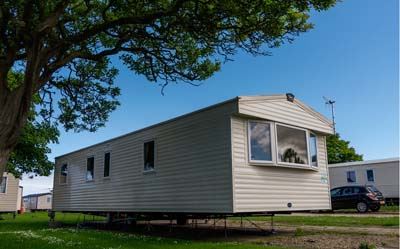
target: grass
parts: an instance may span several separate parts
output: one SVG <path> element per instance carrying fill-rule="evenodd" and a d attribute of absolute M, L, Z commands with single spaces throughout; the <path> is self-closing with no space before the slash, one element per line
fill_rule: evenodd
<path fill-rule="evenodd" d="M 336 216 L 321 215 L 319 216 L 300 216 L 282 215 L 278 215 L 274 217 L 274 222 L 282 224 L 300 225 L 321 226 L 343 226 L 350 227 L 355 226 L 359 227 L 366 226 L 371 226 L 394 227 L 399 227 L 399 217 L 358 217 Z M 250 218 L 252 220 L 270 220 L 270 217 L 259 217 L 255 216 Z"/>
<path fill-rule="evenodd" d="M 381 206 L 380 211 L 385 212 L 397 212 L 398 214 L 399 210 L 399 206 L 397 205 L 384 205 L 386 206 Z"/>
<path fill-rule="evenodd" d="M 258 249 L 262 248 L 269 249 L 281 249 L 284 247 L 272 246 L 265 246 L 253 244 L 221 242 L 198 242 L 147 236 L 138 234 L 101 231 L 89 229 L 85 229 L 63 228 L 52 229 L 48 228 L 48 220 L 47 213 L 28 213 L 20 215 L 14 220 L 11 215 L 3 215 L 4 220 L 0 220 L 0 234 L 1 248 L 13 249 L 17 249 L 21 248 L 28 249 L 38 248 L 43 249 L 65 249 L 67 248 L 80 249 L 92 248 L 97 249 L 153 249 L 157 248 L 166 249 L 172 248 L 177 249 L 185 248 L 202 249 Z M 78 219 L 82 221 L 82 217 L 76 214 L 58 214 L 55 218 L 68 224 L 75 224 Z"/>

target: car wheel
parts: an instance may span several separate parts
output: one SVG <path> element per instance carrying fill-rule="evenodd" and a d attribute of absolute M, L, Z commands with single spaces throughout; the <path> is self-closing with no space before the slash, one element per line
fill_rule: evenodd
<path fill-rule="evenodd" d="M 356 206 L 357 211 L 361 213 L 364 213 L 368 211 L 368 207 L 367 203 L 363 202 L 358 202 Z"/>
<path fill-rule="evenodd" d="M 374 206 L 370 207 L 371 211 L 376 212 L 380 210 L 380 206 L 378 205 L 376 206 Z"/>

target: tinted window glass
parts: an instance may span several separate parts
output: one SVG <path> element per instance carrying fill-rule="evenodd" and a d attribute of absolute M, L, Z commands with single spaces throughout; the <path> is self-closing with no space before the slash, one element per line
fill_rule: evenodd
<path fill-rule="evenodd" d="M 102 176 L 107 177 L 108 177 L 110 173 L 110 153 L 105 153 L 104 156 L 104 175 Z"/>
<path fill-rule="evenodd" d="M 356 176 L 355 171 L 348 171 L 347 174 L 347 182 L 350 183 L 355 183 L 356 181 Z"/>
<path fill-rule="evenodd" d="M 344 187 L 342 194 L 345 195 L 349 195 L 353 194 L 353 188 L 351 187 L 346 187 L 345 189 Z"/>
<path fill-rule="evenodd" d="M 310 151 L 311 165 L 314 166 L 318 166 L 317 157 L 317 138 L 315 134 L 310 133 L 310 139 L 309 137 L 310 147 Z"/>
<path fill-rule="evenodd" d="M 7 177 L 3 177 L 2 180 L 1 184 L 0 185 L 0 193 L 6 193 L 6 187 L 7 181 Z"/>
<path fill-rule="evenodd" d="M 250 142 L 250 148 L 251 160 L 266 161 L 272 161 L 271 137 L 271 126 L 269 123 L 257 122 L 249 122 Z"/>
<path fill-rule="evenodd" d="M 277 125 L 277 131 L 278 153 L 278 161 L 283 162 L 299 164 L 308 164 L 307 141 L 306 136 L 306 132 L 302 130 L 297 129 L 284 126 Z"/>
<path fill-rule="evenodd" d="M 342 195 L 341 194 L 341 190 L 343 189 L 335 189 L 331 190 L 331 196 L 334 197 Z"/>
<path fill-rule="evenodd" d="M 155 145 L 154 141 L 150 141 L 145 143 L 144 144 L 144 170 L 146 171 L 155 169 L 154 168 L 155 150 Z"/>
<path fill-rule="evenodd" d="M 368 170 L 366 171 L 367 175 L 367 180 L 370 182 L 374 182 L 374 171 L 372 170 Z"/>
<path fill-rule="evenodd" d="M 89 157 L 91 158 L 87 158 L 87 163 L 86 180 L 89 181 L 90 181 L 94 179 L 94 157 Z"/>

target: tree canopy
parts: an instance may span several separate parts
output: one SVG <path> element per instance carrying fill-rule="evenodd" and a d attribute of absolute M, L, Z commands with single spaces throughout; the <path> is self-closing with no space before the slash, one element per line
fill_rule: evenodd
<path fill-rule="evenodd" d="M 357 161 L 362 161 L 363 159 L 363 155 L 359 154 L 357 154 L 355 149 L 354 148 L 350 146 L 350 142 L 345 140 L 341 139 L 339 134 L 337 132 L 335 135 L 331 135 L 327 137 L 327 145 L 328 163 L 331 164 L 348 162 Z"/>
<path fill-rule="evenodd" d="M 145 76 L 150 82 L 158 82 L 163 86 L 177 82 L 195 84 L 208 78 L 214 73 L 239 50 L 255 55 L 270 55 L 270 49 L 293 41 L 295 37 L 313 27 L 309 20 L 309 13 L 314 10 L 318 11 L 327 10 L 335 4 L 337 0 L 225 0 L 221 1 L 209 0 L 198 1 L 182 0 L 131 1 L 127 0 L 50 0 L 46 1 L 22 0 L 6 0 L 0 2 L 0 174 L 2 173 L 9 157 L 18 143 L 33 142 L 25 140 L 30 132 L 39 132 L 41 122 L 48 122 L 48 127 L 60 125 L 69 130 L 79 131 L 84 130 L 95 131 L 107 121 L 110 112 L 118 106 L 117 96 L 121 93 L 114 83 L 118 70 L 112 66 L 111 56 L 120 59 L 132 72 Z M 27 123 L 32 106 L 37 110 L 38 123 Z M 20 134 L 25 134 L 26 138 L 20 138 Z M 40 100 L 34 101 L 35 96 Z M 14 151 L 15 156 L 20 154 Z"/>

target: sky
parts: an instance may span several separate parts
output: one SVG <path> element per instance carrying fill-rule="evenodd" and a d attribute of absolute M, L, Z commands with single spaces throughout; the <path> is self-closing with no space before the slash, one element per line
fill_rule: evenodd
<path fill-rule="evenodd" d="M 302 34 L 291 44 L 286 44 L 276 49 L 271 50 L 272 56 L 261 56 L 255 57 L 241 52 L 233 57 L 234 60 L 223 65 L 221 70 L 198 87 L 182 83 L 167 86 L 164 97 L 158 85 L 147 81 L 144 77 L 136 75 L 121 64 L 115 64 L 121 70 L 115 84 L 121 88 L 120 107 L 111 114 L 106 126 L 95 133 L 84 132 L 78 133 L 62 132 L 58 144 L 51 145 L 52 153 L 48 155 L 52 160 L 57 156 L 190 112 L 240 95 L 258 95 L 279 94 L 291 92 L 299 99 L 330 118 L 330 108 L 324 104 L 323 96 L 336 100 L 336 127 L 342 138 L 351 141 L 351 146 L 355 147 L 357 152 L 363 154 L 365 160 L 399 157 L 399 4 L 397 0 L 345 0 L 326 12 L 312 12 L 311 19 L 315 26 L 311 31 Z M 52 188 L 53 176 L 30 179 L 25 175 L 21 183 L 24 187 L 24 194 L 44 192 Z"/>

